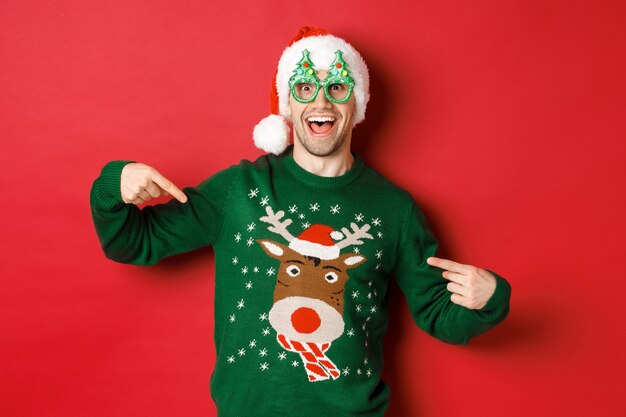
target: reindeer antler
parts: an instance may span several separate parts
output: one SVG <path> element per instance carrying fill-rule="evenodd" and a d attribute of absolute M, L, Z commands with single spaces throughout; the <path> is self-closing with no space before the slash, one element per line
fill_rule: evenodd
<path fill-rule="evenodd" d="M 350 232 L 346 227 L 342 227 L 341 231 L 346 238 L 336 243 L 336 246 L 340 249 L 344 248 L 350 245 L 358 245 L 363 244 L 363 240 L 359 240 L 364 238 L 373 239 L 373 237 L 367 232 L 370 228 L 370 224 L 365 224 L 360 228 L 356 223 L 351 223 L 350 226 L 354 232 Z"/>
<path fill-rule="evenodd" d="M 292 234 L 287 231 L 287 227 L 292 223 L 292 219 L 286 219 L 281 222 L 280 219 L 284 217 L 285 214 L 283 210 L 274 213 L 272 208 L 267 205 L 266 210 L 267 216 L 260 217 L 260 220 L 270 224 L 267 230 L 278 234 L 285 238 L 289 243 L 295 238 Z"/>

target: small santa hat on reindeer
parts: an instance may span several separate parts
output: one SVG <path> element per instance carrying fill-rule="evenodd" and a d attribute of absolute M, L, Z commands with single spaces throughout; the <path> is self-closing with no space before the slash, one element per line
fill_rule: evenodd
<path fill-rule="evenodd" d="M 268 153 L 281 154 L 288 147 L 290 130 L 287 122 L 290 116 L 289 99 L 291 92 L 289 81 L 293 74 L 294 70 L 302 59 L 304 50 L 309 51 L 309 57 L 315 71 L 329 70 L 335 61 L 337 55 L 337 51 L 341 51 L 341 55 L 354 81 L 354 93 L 356 104 L 356 112 L 353 124 L 357 124 L 364 120 L 366 107 L 369 100 L 369 76 L 367 67 L 361 55 L 349 44 L 343 39 L 333 36 L 323 29 L 305 26 L 301 28 L 296 36 L 282 54 L 278 64 L 270 94 L 270 104 L 272 114 L 261 120 L 254 128 L 253 137 L 255 145 Z"/>
<path fill-rule="evenodd" d="M 332 227 L 320 224 L 314 224 L 302 232 L 299 236 L 295 238 L 289 243 L 289 247 L 302 255 L 318 258 L 324 260 L 328 260 L 337 259 L 340 254 L 340 249 L 333 240 L 341 240 L 344 236 L 341 232 L 335 231 Z"/>

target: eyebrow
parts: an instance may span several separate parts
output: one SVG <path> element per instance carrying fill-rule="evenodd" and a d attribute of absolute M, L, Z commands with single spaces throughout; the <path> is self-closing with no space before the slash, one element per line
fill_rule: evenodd
<path fill-rule="evenodd" d="M 304 262 L 303 262 L 299 260 L 288 260 L 284 262 L 289 262 L 298 263 L 304 265 Z"/>
<path fill-rule="evenodd" d="M 333 269 L 339 272 L 343 272 L 340 269 L 330 265 L 326 265 L 321 268 L 323 269 Z"/>

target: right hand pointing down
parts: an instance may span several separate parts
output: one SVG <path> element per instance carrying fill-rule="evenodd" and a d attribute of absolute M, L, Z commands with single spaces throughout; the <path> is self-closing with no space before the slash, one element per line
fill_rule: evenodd
<path fill-rule="evenodd" d="M 120 187 L 122 200 L 127 204 L 141 205 L 150 199 L 155 197 L 171 195 L 182 203 L 187 203 L 187 196 L 177 187 L 155 169 L 142 163 L 129 163 L 122 169 L 121 176 Z"/>

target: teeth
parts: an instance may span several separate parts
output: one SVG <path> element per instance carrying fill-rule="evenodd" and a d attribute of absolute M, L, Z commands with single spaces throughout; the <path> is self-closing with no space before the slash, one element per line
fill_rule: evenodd
<path fill-rule="evenodd" d="M 307 118 L 307 121 L 310 122 L 333 122 L 335 121 L 335 117 L 325 116 L 314 116 Z"/>

